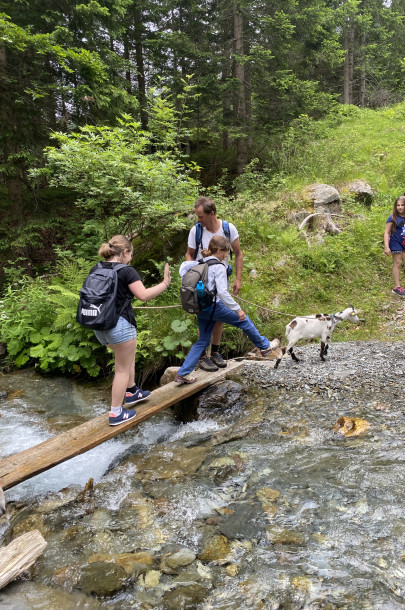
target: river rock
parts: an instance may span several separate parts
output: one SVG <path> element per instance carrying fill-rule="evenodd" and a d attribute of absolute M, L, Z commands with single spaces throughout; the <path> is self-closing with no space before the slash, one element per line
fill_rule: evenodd
<path fill-rule="evenodd" d="M 233 509 L 233 513 L 229 515 L 224 515 L 223 521 L 218 526 L 218 530 L 230 540 L 241 539 L 259 539 L 266 528 L 267 522 L 261 506 L 258 502 L 251 502 L 246 504 L 232 505 L 228 508 Z"/>
<path fill-rule="evenodd" d="M 357 201 L 367 206 L 371 205 L 374 197 L 374 193 L 370 185 L 364 180 L 359 179 L 344 185 L 341 189 L 342 195 L 349 195 Z"/>
<path fill-rule="evenodd" d="M 359 436 L 364 433 L 370 428 L 370 424 L 365 420 L 360 418 L 350 417 L 340 417 L 335 423 L 332 430 L 336 433 L 339 433 L 347 437 Z"/>
<path fill-rule="evenodd" d="M 209 387 L 198 399 L 198 407 L 206 409 L 216 408 L 220 408 L 223 410 L 230 408 L 234 409 L 236 405 L 246 394 L 244 387 L 240 384 L 234 381 L 226 380 L 226 381 L 216 386 Z"/>
<path fill-rule="evenodd" d="M 46 608 L 50 610 L 59 609 L 68 610 L 66 609 L 80 608 L 88 610 L 98 610 L 100 607 L 100 601 L 76 591 L 71 593 L 56 589 L 37 582 L 19 581 L 8 585 L 4 590 L 0 591 L 0 607 L 4 610 L 22 610 Z"/>
<path fill-rule="evenodd" d="M 158 586 L 162 573 L 156 570 L 150 570 L 145 574 L 144 579 L 144 584 L 145 588 L 154 588 Z"/>
<path fill-rule="evenodd" d="M 139 574 L 149 569 L 154 564 L 154 558 L 152 554 L 146 551 L 139 551 L 141 552 L 115 554 L 111 555 L 102 553 L 97 553 L 89 557 L 88 562 L 89 564 L 102 561 L 107 562 L 112 562 L 123 568 L 128 576 L 133 576 L 131 575 L 139 576 Z"/>
<path fill-rule="evenodd" d="M 209 593 L 209 589 L 208 588 L 198 584 L 194 584 L 186 586 L 180 586 L 164 595 L 163 600 L 163 607 L 168 610 L 178 610 L 193 609 L 201 607 L 200 605 Z"/>
<path fill-rule="evenodd" d="M 204 540 L 203 544 L 202 549 L 198 555 L 198 558 L 202 561 L 216 561 L 225 559 L 231 551 L 230 543 L 226 536 L 216 534 L 210 538 Z"/>
<path fill-rule="evenodd" d="M 88 594 L 102 595 L 110 595 L 120 590 L 125 584 L 128 578 L 127 574 L 123 567 L 118 565 L 112 561 L 106 561 L 100 560 L 86 565 L 83 569 L 78 582 L 78 587 Z"/>
<path fill-rule="evenodd" d="M 284 545 L 296 545 L 303 546 L 306 542 L 304 535 L 294 530 L 285 529 L 277 525 L 268 528 L 266 533 L 268 539 L 272 544 L 277 545 L 277 544 Z"/>
<path fill-rule="evenodd" d="M 37 506 L 36 511 L 39 513 L 50 513 L 66 505 L 75 500 L 77 495 L 77 489 L 70 487 L 64 489 L 41 502 L 42 503 Z"/>
<path fill-rule="evenodd" d="M 170 367 L 166 368 L 161 378 L 160 377 L 159 385 L 162 386 L 173 381 L 174 381 L 176 375 L 179 367 Z"/>
<path fill-rule="evenodd" d="M 196 554 L 191 550 L 187 548 L 180 548 L 180 549 L 170 552 L 164 554 L 161 559 L 160 568 L 164 573 L 169 574 L 176 574 L 180 568 L 191 564 L 196 558 Z"/>
<path fill-rule="evenodd" d="M 13 538 L 17 538 L 19 536 L 32 530 L 37 530 L 45 537 L 48 531 L 45 525 L 44 520 L 44 516 L 39 514 L 34 513 L 23 519 L 14 523 L 13 524 Z"/>
<path fill-rule="evenodd" d="M 67 565 L 56 569 L 52 577 L 52 584 L 56 587 L 64 590 L 70 592 L 74 589 L 79 579 L 80 575 L 80 566 L 77 564 L 73 565 Z"/>
<path fill-rule="evenodd" d="M 326 184 L 318 183 L 314 183 L 306 188 L 303 194 L 305 199 L 312 203 L 315 212 L 337 213 L 341 213 L 341 204 L 339 192 L 335 187 Z"/>
<path fill-rule="evenodd" d="M 153 448 L 148 456 L 141 456 L 137 455 L 130 459 L 129 462 L 136 465 L 137 471 L 134 475 L 142 481 L 165 479 L 171 480 L 192 474 L 198 470 L 210 451 L 210 447 L 200 446 L 192 447 L 188 448 L 180 445 L 167 445 L 163 447 L 159 446 Z"/>

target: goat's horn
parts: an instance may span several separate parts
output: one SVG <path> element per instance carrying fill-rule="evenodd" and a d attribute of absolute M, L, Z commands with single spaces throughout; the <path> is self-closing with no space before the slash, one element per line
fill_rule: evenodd
<path fill-rule="evenodd" d="M 351 307 L 354 311 L 354 306 L 350 303 L 349 302 L 349 307 Z"/>

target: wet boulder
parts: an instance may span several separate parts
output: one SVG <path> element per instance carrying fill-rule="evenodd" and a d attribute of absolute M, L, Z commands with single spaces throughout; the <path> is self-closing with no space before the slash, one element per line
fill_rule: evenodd
<path fill-rule="evenodd" d="M 283 528 L 277 525 L 268 527 L 266 534 L 268 539 L 272 544 L 277 545 L 294 545 L 301 546 L 305 544 L 306 542 L 305 536 L 296 530 L 288 529 Z"/>
<path fill-rule="evenodd" d="M 227 538 L 231 540 L 252 539 L 259 539 L 266 529 L 267 521 L 260 502 L 250 502 L 228 507 L 232 510 L 232 514 L 224 515 L 223 520 L 218 526 L 218 530 Z"/>
<path fill-rule="evenodd" d="M 215 408 L 219 408 L 223 410 L 233 407 L 236 403 L 240 402 L 246 394 L 246 391 L 242 385 L 233 381 L 228 380 L 218 385 L 210 387 L 201 394 L 198 398 L 198 407 L 206 409 Z"/>
<path fill-rule="evenodd" d="M 201 446 L 196 446 L 188 448 L 181 445 L 167 445 L 163 447 L 159 446 L 152 448 L 148 456 L 135 456 L 128 462 L 136 465 L 137 471 L 134 475 L 142 481 L 167 479 L 165 480 L 171 480 L 190 475 L 197 471 L 205 459 L 210 450 L 209 447 Z"/>
<path fill-rule="evenodd" d="M 186 586 L 180 586 L 165 594 L 163 598 L 163 607 L 168 610 L 183 610 L 201 607 L 200 605 L 209 593 L 209 589 L 199 584 L 193 584 Z"/>
<path fill-rule="evenodd" d="M 180 568 L 187 566 L 194 562 L 196 558 L 196 554 L 192 550 L 185 547 L 181 547 L 179 548 L 173 549 L 166 552 L 162 555 L 160 566 L 161 571 L 167 574 L 176 574 Z"/>
<path fill-rule="evenodd" d="M 333 431 L 348 437 L 358 436 L 366 432 L 370 428 L 370 424 L 365 420 L 360 418 L 350 417 L 340 417 L 335 423 L 333 427 Z"/>
<path fill-rule="evenodd" d="M 121 589 L 126 584 L 128 577 L 124 568 L 113 561 L 99 560 L 87 564 L 83 569 L 78 582 L 78 588 L 88 594 L 92 594 L 104 596 L 111 595 Z"/>
<path fill-rule="evenodd" d="M 211 537 L 205 538 L 203 542 L 201 551 L 199 552 L 198 557 L 201 561 L 218 561 L 226 559 L 231 552 L 231 547 L 229 541 L 226 536 L 217 534 L 216 534 Z"/>

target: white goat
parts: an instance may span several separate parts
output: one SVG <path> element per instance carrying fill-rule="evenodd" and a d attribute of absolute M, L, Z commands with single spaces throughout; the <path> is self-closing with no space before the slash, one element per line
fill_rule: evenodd
<path fill-rule="evenodd" d="M 304 317 L 297 317 L 286 326 L 286 336 L 288 340 L 288 345 L 282 348 L 282 354 L 289 352 L 292 358 L 296 362 L 300 361 L 293 352 L 293 348 L 300 339 L 311 339 L 321 337 L 320 357 L 323 362 L 327 354 L 328 348 L 332 333 L 336 325 L 344 320 L 348 320 L 354 323 L 359 323 L 358 313 L 351 304 L 349 307 L 342 311 L 334 314 L 320 314 Z M 282 358 L 278 358 L 274 368 L 277 368 Z"/>

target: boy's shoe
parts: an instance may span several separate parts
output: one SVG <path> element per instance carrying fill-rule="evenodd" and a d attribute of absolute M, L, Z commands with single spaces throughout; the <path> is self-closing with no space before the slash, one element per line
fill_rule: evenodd
<path fill-rule="evenodd" d="M 405 297 L 405 290 L 400 286 L 396 286 L 398 287 L 394 287 L 392 291 L 393 293 L 398 295 L 402 297 Z"/>
<path fill-rule="evenodd" d="M 204 356 L 204 357 L 200 359 L 198 365 L 202 370 L 210 372 L 214 372 L 218 370 L 218 366 L 207 356 Z"/>
<path fill-rule="evenodd" d="M 148 398 L 151 392 L 146 390 L 142 390 L 138 387 L 134 393 L 127 391 L 125 397 L 125 404 L 128 405 L 132 405 L 132 404 L 140 402 Z"/>
<path fill-rule="evenodd" d="M 119 425 L 119 424 L 127 422 L 132 419 L 136 416 L 136 411 L 134 410 L 128 410 L 124 408 L 123 407 L 119 416 L 115 415 L 112 413 L 109 414 L 109 425 L 112 426 Z"/>
<path fill-rule="evenodd" d="M 215 352 L 211 354 L 210 359 L 217 367 L 222 368 L 226 368 L 227 366 L 227 362 L 224 360 L 219 352 Z"/>
<path fill-rule="evenodd" d="M 188 377 L 176 374 L 176 376 L 174 382 L 178 385 L 188 384 L 192 384 L 196 382 L 197 380 L 197 378 L 193 377 Z"/>

